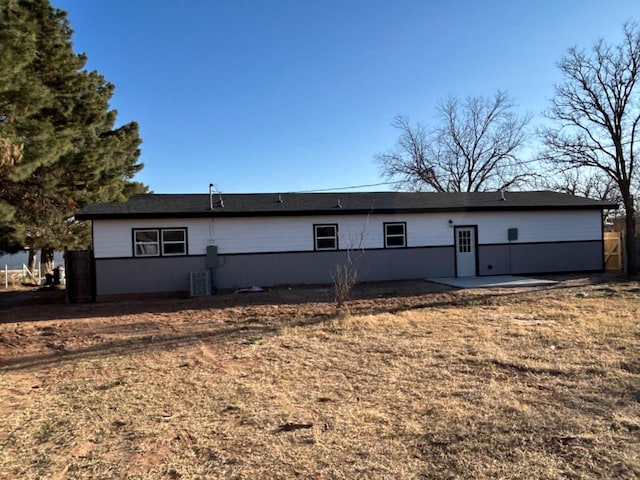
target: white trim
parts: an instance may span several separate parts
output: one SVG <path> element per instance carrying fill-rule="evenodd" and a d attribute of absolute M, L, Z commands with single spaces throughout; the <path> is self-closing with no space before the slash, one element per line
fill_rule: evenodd
<path fill-rule="evenodd" d="M 386 222 L 383 224 L 384 246 L 386 248 L 405 248 L 407 245 L 407 231 L 406 222 Z M 387 227 L 394 227 L 397 226 L 402 226 L 402 234 L 391 234 L 387 233 Z M 389 245 L 388 240 L 391 238 L 402 238 L 402 245 Z"/>
<path fill-rule="evenodd" d="M 185 228 L 174 228 L 172 229 L 168 228 L 166 229 L 161 229 L 160 232 L 161 236 L 162 256 L 183 256 L 187 254 L 187 232 Z M 180 241 L 168 241 L 164 239 L 164 234 L 167 232 L 181 232 L 184 238 Z M 165 245 L 182 245 L 183 247 L 182 251 L 177 253 L 167 253 L 165 250 Z"/>
<path fill-rule="evenodd" d="M 334 223 L 332 224 L 313 224 L 314 232 L 314 247 L 316 251 L 330 251 L 338 249 L 338 225 Z M 318 236 L 318 229 L 321 228 L 332 228 L 334 231 L 333 235 Z M 333 240 L 333 247 L 321 247 L 318 245 L 320 240 Z"/>
<path fill-rule="evenodd" d="M 156 257 L 160 256 L 160 229 L 133 229 L 133 249 L 134 257 Z M 140 233 L 155 233 L 156 241 L 138 241 L 137 235 Z M 155 253 L 147 253 L 143 251 L 148 249 L 147 247 L 155 246 Z M 141 247 L 141 253 L 138 252 L 138 247 Z"/>

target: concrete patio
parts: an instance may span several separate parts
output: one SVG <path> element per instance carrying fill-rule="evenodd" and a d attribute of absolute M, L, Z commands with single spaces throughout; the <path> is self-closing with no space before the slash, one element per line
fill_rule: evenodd
<path fill-rule="evenodd" d="M 427 281 L 459 288 L 501 288 L 524 287 L 549 286 L 558 283 L 552 280 L 540 279 L 535 278 L 506 275 L 499 275 L 497 276 L 454 277 L 432 278 L 426 279 Z"/>

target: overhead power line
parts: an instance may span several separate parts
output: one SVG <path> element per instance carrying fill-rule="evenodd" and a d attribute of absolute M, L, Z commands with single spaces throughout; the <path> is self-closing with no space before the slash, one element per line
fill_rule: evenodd
<path fill-rule="evenodd" d="M 335 191 L 346 190 L 358 188 L 373 187 L 378 186 L 389 185 L 393 185 L 402 183 L 406 183 L 403 181 L 394 181 L 390 182 L 384 182 L 371 184 L 355 185 L 349 186 L 337 187 L 322 189 L 306 190 L 302 191 L 290 192 L 291 193 L 313 193 Z"/>

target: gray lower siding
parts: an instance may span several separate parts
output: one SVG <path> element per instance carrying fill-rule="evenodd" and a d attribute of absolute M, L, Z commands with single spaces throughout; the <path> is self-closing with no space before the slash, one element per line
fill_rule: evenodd
<path fill-rule="evenodd" d="M 597 271 L 603 269 L 603 245 L 601 241 L 584 241 L 582 242 L 572 242 L 525 244 L 479 245 L 478 250 L 478 265 L 479 275 L 523 274 L 563 272 Z"/>
<path fill-rule="evenodd" d="M 200 256 L 177 257 L 97 259 L 95 261 L 96 291 L 97 296 L 108 295 L 138 293 L 181 292 L 189 291 L 189 272 L 204 271 L 205 256 Z"/>
<path fill-rule="evenodd" d="M 347 253 L 343 251 L 325 252 L 298 252 L 222 255 L 218 256 L 221 266 L 216 269 L 214 282 L 217 288 L 225 289 L 253 286 L 272 286 L 286 284 L 323 284 L 332 283 L 336 265 L 345 261 Z M 597 271 L 603 268 L 602 241 L 530 244 L 479 245 L 478 250 L 478 275 L 520 274 L 562 272 Z M 187 292 L 189 288 L 189 273 L 206 270 L 206 256 L 189 256 L 183 257 L 97 259 L 95 265 L 97 295 L 168 292 Z M 363 253 L 351 252 L 358 269 L 358 282 L 417 279 L 455 276 L 455 247 L 436 247 L 368 250 Z"/>
<path fill-rule="evenodd" d="M 219 259 L 221 266 L 215 270 L 215 286 L 222 289 L 252 286 L 272 286 L 286 284 L 324 284 L 333 282 L 333 275 L 337 264 L 345 261 L 347 253 L 343 251 L 326 252 L 308 252 L 220 255 Z M 189 290 L 188 273 L 206 270 L 206 256 L 179 257 L 96 259 L 96 285 L 97 295 L 163 292 L 185 292 Z M 372 281 L 395 280 L 450 276 L 454 274 L 453 246 L 452 247 L 370 250 L 364 253 L 350 252 L 356 262 L 358 270 L 358 281 Z"/>
<path fill-rule="evenodd" d="M 343 251 L 319 252 L 277 253 L 222 256 L 223 266 L 216 270 L 216 284 L 221 288 L 232 288 L 251 285 L 270 286 L 284 284 L 321 284 L 332 283 L 336 265 L 345 262 L 347 253 Z M 453 247 L 448 247 L 370 250 L 364 252 L 352 251 L 350 254 L 357 269 L 357 278 L 359 282 L 426 278 L 427 276 L 438 277 L 453 275 Z"/>

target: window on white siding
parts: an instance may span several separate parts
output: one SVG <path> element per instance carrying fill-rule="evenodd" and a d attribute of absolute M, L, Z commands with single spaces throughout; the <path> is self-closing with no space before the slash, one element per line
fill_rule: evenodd
<path fill-rule="evenodd" d="M 326 225 L 314 225 L 314 240 L 315 250 L 337 250 L 338 246 L 338 242 L 337 233 L 338 229 L 337 224 L 330 224 Z"/>
<path fill-rule="evenodd" d="M 458 253 L 468 253 L 472 252 L 471 241 L 471 230 L 458 230 Z"/>
<path fill-rule="evenodd" d="M 159 245 L 159 230 L 156 229 L 152 230 L 134 230 L 134 255 L 137 257 L 159 256 L 160 252 Z"/>
<path fill-rule="evenodd" d="M 178 256 L 187 254 L 187 232 L 185 228 L 172 228 L 170 229 L 141 229 L 133 231 L 134 253 L 135 257 Z"/>
<path fill-rule="evenodd" d="M 406 237 L 406 223 L 402 222 L 396 223 L 384 223 L 385 244 L 385 248 L 399 248 L 407 246 Z"/>
<path fill-rule="evenodd" d="M 161 231 L 162 235 L 162 256 L 181 255 L 186 255 L 186 229 L 164 229 Z"/>

